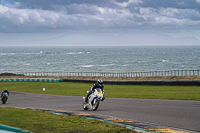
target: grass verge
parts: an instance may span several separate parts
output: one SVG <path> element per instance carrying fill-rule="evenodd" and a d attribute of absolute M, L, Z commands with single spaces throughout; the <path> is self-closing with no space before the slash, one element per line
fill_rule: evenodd
<path fill-rule="evenodd" d="M 11 126 L 37 133 L 88 133 L 86 132 L 95 133 L 134 133 L 134 132 L 128 129 L 112 124 L 104 122 L 98 120 L 82 118 L 82 117 L 73 116 L 61 115 L 56 115 L 48 112 L 29 110 L 25 109 L 21 109 L 2 107 L 4 108 L 0 108 L 0 123 L 2 124 Z"/>
<path fill-rule="evenodd" d="M 134 98 L 155 99 L 164 99 L 183 100 L 195 100 L 200 101 L 200 86 L 161 86 L 139 85 L 105 85 L 105 97 L 126 98 Z M 7 89 L 10 91 L 20 92 L 33 93 L 50 94 L 59 95 L 80 96 L 84 96 L 87 94 L 86 93 L 93 84 L 89 83 L 84 83 L 62 82 L 57 83 L 45 82 L 1 82 L 0 90 Z M 43 88 L 45 88 L 45 91 L 43 91 Z"/>
<path fill-rule="evenodd" d="M 0 123 L 3 124 L 20 128 L 38 133 L 42 132 L 44 133 L 48 132 L 49 133 L 61 132 L 62 133 L 93 132 L 106 132 L 104 133 L 111 132 L 133 132 L 133 131 L 111 124 L 95 120 L 89 120 L 84 118 L 73 116 L 57 115 L 41 111 L 26 110 L 10 108 L 0 108 Z M 196 100 L 200 101 L 200 86 L 158 86 L 136 85 L 105 85 L 106 97 L 129 98 L 136 98 L 159 99 L 164 99 L 187 100 Z M 85 96 L 88 89 L 94 84 L 86 83 L 60 82 L 59 83 L 43 82 L 0 82 L 1 86 L 0 85 L 0 90 L 7 89 L 10 91 L 19 92 L 34 93 L 49 94 L 60 95 L 81 96 Z M 42 89 L 45 88 L 45 91 Z"/>

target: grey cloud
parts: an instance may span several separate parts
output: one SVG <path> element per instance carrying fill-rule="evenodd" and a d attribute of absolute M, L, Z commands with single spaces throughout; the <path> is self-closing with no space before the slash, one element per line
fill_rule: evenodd
<path fill-rule="evenodd" d="M 35 9 L 50 10 L 54 10 L 54 6 L 56 5 L 65 6 L 73 4 L 91 4 L 100 5 L 104 3 L 107 3 L 107 0 L 100 0 L 102 1 L 96 0 L 0 0 L 1 5 L 2 4 L 6 3 L 10 5 L 14 5 L 17 3 L 15 2 L 20 3 L 20 6 L 17 8 L 24 9 Z"/>
<path fill-rule="evenodd" d="M 73 5 L 71 6 L 75 6 L 80 9 L 72 14 L 68 14 L 68 10 L 66 8 L 66 12 L 57 12 L 49 10 L 49 11 L 37 9 L 28 10 L 24 9 L 16 9 L 10 8 L 0 5 L 0 15 L 1 19 L 7 19 L 13 22 L 14 23 L 24 25 L 22 24 L 27 24 L 31 26 L 37 25 L 42 26 L 58 27 L 61 26 L 81 26 L 79 27 L 86 26 L 91 26 L 87 24 L 91 24 L 95 21 L 102 21 L 101 23 L 104 24 L 102 23 L 106 24 L 103 21 L 109 22 L 110 21 L 119 20 L 131 15 L 130 13 L 124 10 L 119 10 L 107 8 L 103 8 L 95 6 L 89 7 L 91 6 L 83 5 Z M 93 14 L 89 14 L 89 11 L 93 12 Z M 87 11 L 83 10 L 85 9 L 89 9 Z"/>
<path fill-rule="evenodd" d="M 143 7 L 149 7 L 157 9 L 160 8 L 170 8 L 185 9 L 196 9 L 200 10 L 200 6 L 198 5 L 196 0 L 180 0 L 182 1 L 178 0 L 143 0 L 142 8 Z"/>
<path fill-rule="evenodd" d="M 18 8 L 37 9 L 49 10 L 53 10 L 55 5 L 62 6 L 60 5 L 65 6 L 73 4 L 83 5 L 82 4 L 90 5 L 94 5 L 103 7 L 107 7 L 114 6 L 113 4 L 123 7 L 132 7 L 131 5 L 144 7 L 159 8 L 177 8 L 184 9 L 189 8 L 198 9 L 199 11 L 200 7 L 199 4 L 196 3 L 200 3 L 199 0 L 157 0 L 100 0 L 102 1 L 96 0 L 0 0 L 0 4 L 5 3 L 12 5 L 18 5 Z M 19 5 L 20 3 L 20 7 Z"/>
<path fill-rule="evenodd" d="M 1 0 L 0 11 L 0 22 L 4 24 L 0 26 L 2 30 L 0 32 L 13 31 L 8 28 L 12 27 L 16 27 L 14 29 L 28 32 L 40 30 L 53 30 L 58 29 L 62 30 L 73 29 L 83 29 L 108 28 L 112 29 L 123 28 L 141 28 L 146 27 L 154 29 L 160 28 L 171 27 L 179 29 L 183 28 L 182 26 L 187 29 L 188 28 L 195 27 L 196 30 L 200 25 L 200 17 L 199 7 L 196 7 L 198 0 L 185 0 L 181 1 L 163 0 L 154 0 L 154 2 L 147 0 L 111 0 L 109 1 L 105 0 L 101 1 L 95 0 L 75 0 L 71 1 L 61 0 L 44 0 L 40 1 L 36 0 L 17 0 L 15 1 L 11 0 L 6 2 L 5 0 Z"/>
<path fill-rule="evenodd" d="M 143 3 L 142 0 L 132 0 L 124 1 L 120 2 L 122 1 L 118 2 L 114 0 L 111 0 L 111 3 L 113 3 L 121 7 L 126 7 L 130 5 L 136 5 L 137 6 Z"/>
<path fill-rule="evenodd" d="M 166 9 L 161 9 L 160 12 L 160 14 L 168 17 L 171 17 L 179 19 L 186 19 L 195 21 L 199 21 L 200 19 L 200 12 L 196 11 L 198 10 L 190 9 L 180 9 L 168 8 L 164 8 Z"/>

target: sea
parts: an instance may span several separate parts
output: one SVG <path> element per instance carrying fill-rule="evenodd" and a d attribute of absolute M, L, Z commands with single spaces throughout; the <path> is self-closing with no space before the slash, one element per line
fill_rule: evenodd
<path fill-rule="evenodd" d="M 20 72 L 114 72 L 118 73 L 125 72 L 141 72 L 160 71 L 183 70 L 200 70 L 200 45 L 190 46 L 182 46 L 178 45 L 176 46 L 75 46 L 77 47 L 69 46 L 0 46 L 0 73 L 4 73 L 7 72 L 11 73 Z"/>

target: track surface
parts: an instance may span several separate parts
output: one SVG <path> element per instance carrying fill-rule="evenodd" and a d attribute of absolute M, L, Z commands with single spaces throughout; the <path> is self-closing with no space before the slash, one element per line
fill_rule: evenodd
<path fill-rule="evenodd" d="M 106 98 L 106 102 L 101 102 L 99 107 L 97 111 L 87 110 L 89 111 L 84 111 L 82 105 L 83 107 L 82 97 L 72 96 L 60 96 L 56 95 L 38 94 L 28 93 L 10 92 L 9 98 L 6 105 L 0 104 L 0 106 L 15 107 L 30 108 L 41 108 L 50 109 L 63 110 L 77 112 L 82 112 L 90 114 L 106 115 L 140 122 L 144 122 L 153 123 L 162 126 L 166 126 L 183 129 L 192 131 L 196 132 L 200 132 L 200 101 L 194 101 L 172 100 L 167 100 L 145 99 L 119 98 Z"/>

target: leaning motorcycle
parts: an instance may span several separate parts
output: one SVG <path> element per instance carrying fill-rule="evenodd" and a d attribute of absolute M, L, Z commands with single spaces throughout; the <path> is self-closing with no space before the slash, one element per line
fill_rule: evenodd
<path fill-rule="evenodd" d="M 7 98 L 8 100 L 8 96 L 7 92 L 3 92 L 1 98 L 2 104 L 6 104 Z"/>
<path fill-rule="evenodd" d="M 93 109 L 91 110 L 96 111 L 98 109 L 100 102 L 103 98 L 103 94 L 101 89 L 100 88 L 96 88 L 88 98 L 88 103 L 85 102 L 85 97 L 83 97 L 83 108 L 84 110 Z M 89 91 L 86 92 L 89 93 Z"/>

